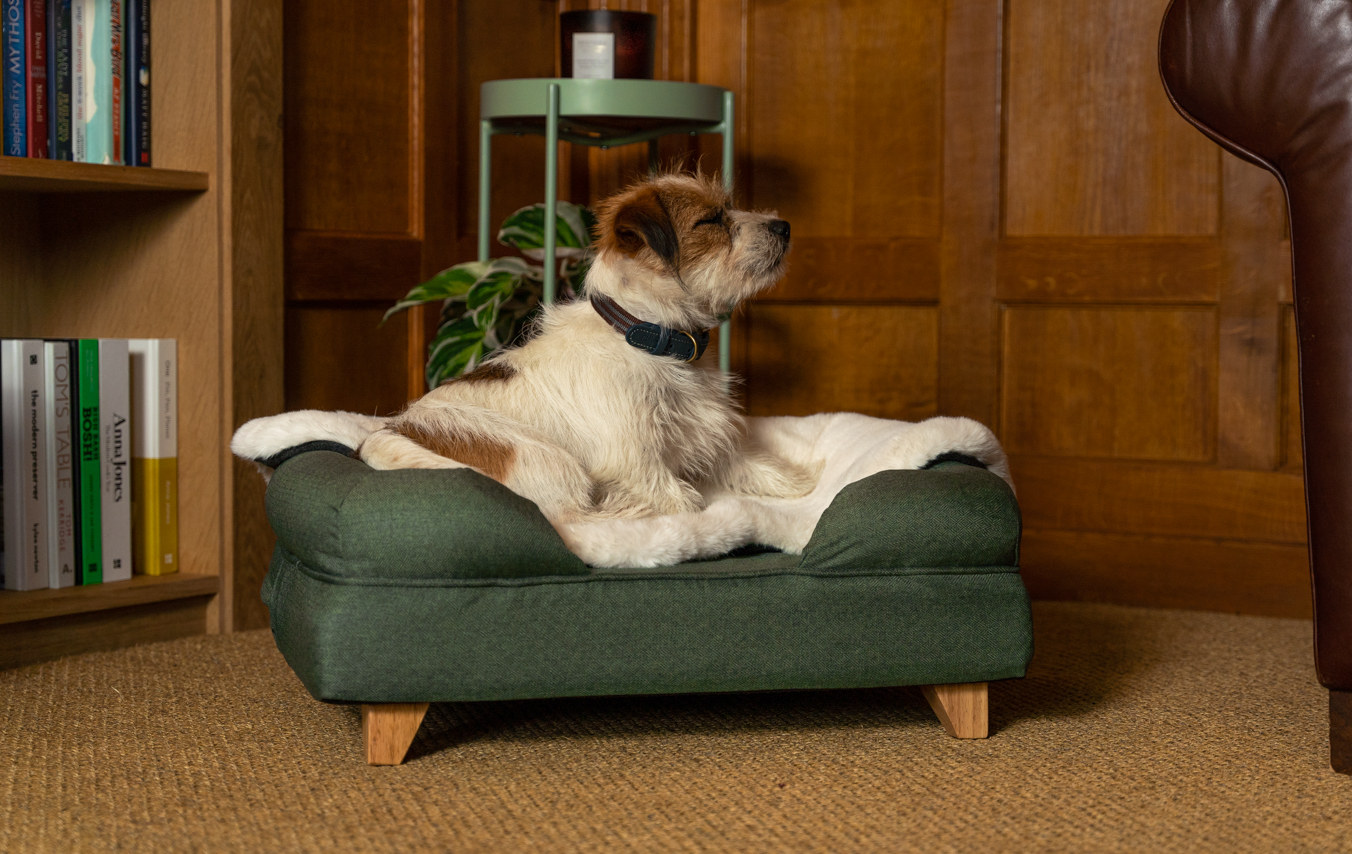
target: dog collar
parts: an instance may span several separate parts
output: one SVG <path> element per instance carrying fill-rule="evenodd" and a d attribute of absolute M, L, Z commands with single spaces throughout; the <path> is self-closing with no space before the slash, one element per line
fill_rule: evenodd
<path fill-rule="evenodd" d="M 699 359 L 709 344 L 709 334 L 707 330 L 689 331 L 670 328 L 639 320 L 613 300 L 601 294 L 592 294 L 589 300 L 595 311 L 613 327 L 624 335 L 626 342 L 632 346 L 658 356 L 670 356 L 689 363 Z"/>

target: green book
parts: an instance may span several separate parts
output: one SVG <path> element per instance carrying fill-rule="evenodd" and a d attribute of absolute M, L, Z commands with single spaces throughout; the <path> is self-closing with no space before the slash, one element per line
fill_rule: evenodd
<path fill-rule="evenodd" d="M 80 584 L 102 583 L 102 491 L 100 459 L 100 416 L 99 343 L 97 339 L 79 339 L 78 344 L 79 469 L 76 487 L 79 491 L 81 575 Z"/>

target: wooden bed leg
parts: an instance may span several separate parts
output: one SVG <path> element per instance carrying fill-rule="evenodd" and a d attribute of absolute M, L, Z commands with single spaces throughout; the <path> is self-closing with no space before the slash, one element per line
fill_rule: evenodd
<path fill-rule="evenodd" d="M 402 763 L 428 708 L 428 703 L 387 703 L 383 704 L 362 704 L 361 709 L 362 730 L 367 764 L 372 765 L 398 765 Z"/>
<path fill-rule="evenodd" d="M 1352 692 L 1346 691 L 1330 690 L 1330 758 L 1332 769 L 1338 773 L 1352 775 Z"/>
<path fill-rule="evenodd" d="M 986 738 L 988 734 L 987 682 L 974 683 L 922 686 L 922 691 L 947 732 L 955 738 Z"/>

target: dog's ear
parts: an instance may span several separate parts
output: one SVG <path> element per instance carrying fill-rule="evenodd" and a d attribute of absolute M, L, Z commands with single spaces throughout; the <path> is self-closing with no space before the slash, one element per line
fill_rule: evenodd
<path fill-rule="evenodd" d="M 679 252 L 679 240 L 674 223 L 658 192 L 651 187 L 622 202 L 615 210 L 612 228 L 616 248 L 631 257 L 639 253 L 646 246 L 674 270 L 678 270 Z"/>

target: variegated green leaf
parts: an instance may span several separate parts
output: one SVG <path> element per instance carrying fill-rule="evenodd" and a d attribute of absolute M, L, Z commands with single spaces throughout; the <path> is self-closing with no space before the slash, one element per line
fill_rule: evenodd
<path fill-rule="evenodd" d="M 388 310 L 382 319 L 382 323 L 393 315 L 410 307 L 439 300 L 452 299 L 463 296 L 489 269 L 490 264 L 483 262 L 465 262 L 442 271 L 431 279 L 413 288 L 407 295 Z"/>
<path fill-rule="evenodd" d="M 498 235 L 499 243 L 519 249 L 528 256 L 539 260 L 543 258 L 545 211 L 545 204 L 536 204 L 519 209 L 506 219 Z M 595 217 L 586 207 L 559 200 L 556 209 L 556 250 L 559 257 L 570 257 L 582 254 L 591 243 Z"/>

